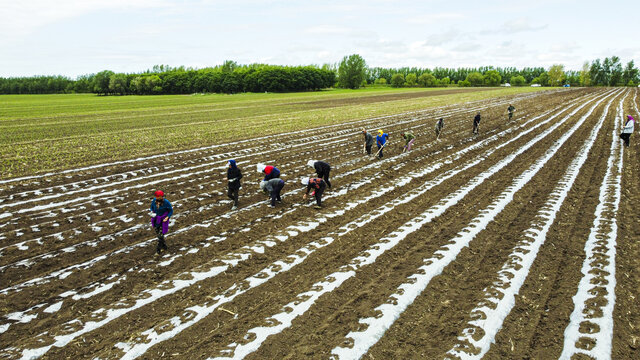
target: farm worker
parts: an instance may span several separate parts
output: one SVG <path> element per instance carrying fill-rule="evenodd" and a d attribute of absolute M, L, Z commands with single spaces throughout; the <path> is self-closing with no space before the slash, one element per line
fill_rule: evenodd
<path fill-rule="evenodd" d="M 321 201 L 322 195 L 327 186 L 322 178 L 312 178 L 306 177 L 301 179 L 301 183 L 306 186 L 306 192 L 303 196 L 303 200 L 307 199 L 309 191 L 313 189 L 312 195 L 315 196 L 316 202 L 315 209 L 321 209 L 322 205 Z"/>
<path fill-rule="evenodd" d="M 271 208 L 275 208 L 276 201 L 281 203 L 281 198 L 280 194 L 285 184 L 284 180 L 278 178 L 274 178 L 267 181 L 263 181 L 260 183 L 260 187 L 264 192 L 269 193 L 271 198 L 270 205 Z"/>
<path fill-rule="evenodd" d="M 438 139 L 444 126 L 444 120 L 445 119 L 441 118 L 436 122 L 435 129 L 435 130 L 437 138 Z"/>
<path fill-rule="evenodd" d="M 480 112 L 478 112 L 475 116 L 473 122 L 473 131 L 472 129 L 473 134 L 478 134 L 478 129 L 481 118 Z"/>
<path fill-rule="evenodd" d="M 364 148 L 365 152 L 369 155 L 371 155 L 371 149 L 374 142 L 374 140 L 373 136 L 364 129 L 363 128 L 362 132 L 364 135 Z"/>
<path fill-rule="evenodd" d="M 507 108 L 509 116 L 509 120 L 511 120 L 516 109 L 511 103 L 508 108 Z"/>
<path fill-rule="evenodd" d="M 166 199 L 163 191 L 159 190 L 154 193 L 155 198 L 151 201 L 150 211 L 156 214 L 151 219 L 151 223 L 156 233 L 158 239 L 157 252 L 159 255 L 163 250 L 167 250 L 167 247 L 164 236 L 168 231 L 169 223 L 169 218 L 173 215 L 173 210 L 170 202 Z"/>
<path fill-rule="evenodd" d="M 263 180 L 266 181 L 270 180 L 274 178 L 279 178 L 280 176 L 280 170 L 275 167 L 270 165 L 258 164 L 257 163 L 257 168 L 258 172 L 261 172 L 265 174 L 265 176 Z"/>
<path fill-rule="evenodd" d="M 329 180 L 329 176 L 331 168 L 329 164 L 325 162 L 321 161 L 309 160 L 306 165 L 313 167 L 318 177 L 324 179 L 324 181 L 329 188 L 331 188 L 331 184 Z"/>
<path fill-rule="evenodd" d="M 241 170 L 237 166 L 236 161 L 232 159 L 227 162 L 227 177 L 224 179 L 228 181 L 228 197 L 233 201 L 233 205 L 231 210 L 236 210 L 238 205 L 239 189 L 241 188 L 241 184 L 240 179 L 242 178 L 242 174 Z"/>
<path fill-rule="evenodd" d="M 405 131 L 407 132 L 402 132 L 401 135 L 405 140 L 405 145 L 403 151 L 410 151 L 411 149 L 411 147 L 415 139 L 415 137 L 411 131 Z"/>
<path fill-rule="evenodd" d="M 388 140 L 389 135 L 381 130 L 378 130 L 378 134 L 376 138 L 376 142 L 378 150 L 378 157 L 381 159 L 383 157 L 383 153 L 382 149 L 386 144 Z"/>
<path fill-rule="evenodd" d="M 623 140 L 626 147 L 628 147 L 630 143 L 630 137 L 634 130 L 635 119 L 630 115 L 627 115 L 627 120 L 620 136 Z"/>

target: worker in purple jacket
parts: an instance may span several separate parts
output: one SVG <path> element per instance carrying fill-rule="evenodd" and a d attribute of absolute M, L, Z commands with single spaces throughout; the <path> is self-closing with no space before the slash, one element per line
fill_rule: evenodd
<path fill-rule="evenodd" d="M 159 190 L 154 193 L 155 197 L 151 202 L 150 211 L 156 214 L 151 219 L 151 223 L 156 233 L 158 239 L 157 250 L 157 254 L 161 254 L 162 250 L 167 250 L 167 246 L 165 242 L 165 235 L 168 231 L 169 225 L 169 218 L 173 215 L 173 210 L 170 202 L 166 199 L 163 191 Z"/>

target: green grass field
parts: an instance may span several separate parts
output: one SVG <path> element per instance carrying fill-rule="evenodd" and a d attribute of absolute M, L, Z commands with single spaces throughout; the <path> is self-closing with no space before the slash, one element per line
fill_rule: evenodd
<path fill-rule="evenodd" d="M 194 95 L 156 96 L 99 96 L 87 94 L 69 95 L 0 95 L 0 171 L 2 179 L 51 171 L 196 147 L 318 126 L 343 122 L 519 93 L 543 90 L 539 88 L 518 88 L 482 88 L 468 93 L 461 89 L 431 89 L 417 88 L 409 89 L 375 88 L 280 94 Z M 420 95 L 444 90 L 444 94 L 420 97 Z"/>

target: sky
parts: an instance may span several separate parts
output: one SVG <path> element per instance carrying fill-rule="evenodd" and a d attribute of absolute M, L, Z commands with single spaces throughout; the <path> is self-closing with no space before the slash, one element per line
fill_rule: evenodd
<path fill-rule="evenodd" d="M 476 67 L 483 66 L 514 67 L 549 67 L 554 64 L 563 64 L 566 70 L 580 70 L 584 62 L 617 55 L 625 65 L 631 59 L 640 67 L 640 44 L 637 18 L 640 13 L 640 1 L 544 0 L 514 1 L 418 0 L 293 1 L 258 0 L 0 0 L 0 77 L 47 75 L 64 75 L 72 78 L 105 70 L 128 73 L 142 72 L 158 64 L 202 68 L 221 64 L 228 59 L 242 64 L 263 63 L 278 65 L 336 64 L 345 56 L 359 53 L 370 67 Z"/>

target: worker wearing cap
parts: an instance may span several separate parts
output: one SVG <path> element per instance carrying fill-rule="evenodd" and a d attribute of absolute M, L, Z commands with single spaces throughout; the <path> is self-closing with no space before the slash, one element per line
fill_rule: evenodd
<path fill-rule="evenodd" d="M 154 193 L 155 198 L 154 198 L 151 203 L 150 211 L 156 215 L 151 218 L 151 223 L 155 231 L 158 238 L 157 253 L 160 254 L 162 250 L 167 250 L 167 247 L 164 236 L 168 231 L 169 223 L 169 218 L 173 215 L 173 210 L 170 202 L 166 199 L 163 191 L 159 190 Z"/>
<path fill-rule="evenodd" d="M 233 159 L 227 161 L 227 176 L 225 179 L 228 183 L 228 191 L 227 196 L 233 201 L 233 205 L 231 210 L 236 210 L 238 205 L 239 191 L 241 187 L 241 183 L 242 173 L 240 169 L 239 169 L 235 160 Z"/>
<path fill-rule="evenodd" d="M 313 167 L 318 177 L 324 179 L 324 181 L 329 188 L 331 188 L 331 183 L 329 180 L 329 178 L 331 167 L 329 164 L 323 161 L 309 160 L 307 163 L 308 166 Z"/>
<path fill-rule="evenodd" d="M 389 135 L 381 130 L 378 130 L 378 134 L 376 138 L 377 148 L 379 149 L 378 152 L 378 157 L 381 159 L 383 157 L 383 153 L 382 149 L 385 145 L 388 140 Z"/>
<path fill-rule="evenodd" d="M 635 120 L 631 115 L 627 115 L 627 120 L 621 133 L 620 136 L 624 142 L 625 147 L 629 147 L 630 143 L 630 137 L 632 134 L 634 130 Z"/>
<path fill-rule="evenodd" d="M 269 194 L 271 199 L 270 202 L 270 207 L 275 209 L 276 202 L 281 202 L 281 192 L 285 184 L 284 180 L 278 178 L 274 178 L 267 181 L 260 181 L 260 189 Z"/>
<path fill-rule="evenodd" d="M 275 178 L 280 178 L 280 170 L 275 167 L 270 165 L 258 164 L 257 165 L 257 171 L 265 174 L 263 181 L 268 181 Z"/>

